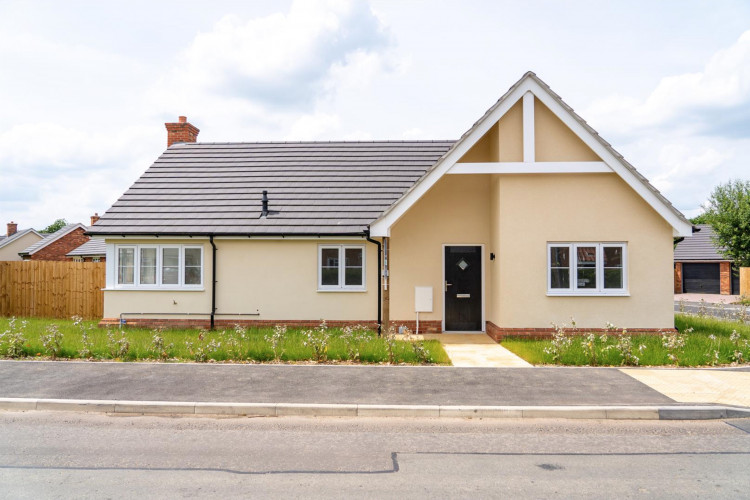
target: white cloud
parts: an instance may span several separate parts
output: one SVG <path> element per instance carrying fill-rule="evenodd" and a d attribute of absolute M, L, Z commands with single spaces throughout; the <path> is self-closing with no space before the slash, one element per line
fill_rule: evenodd
<path fill-rule="evenodd" d="M 744 132 L 750 132 L 748 117 L 733 117 L 729 120 L 721 120 L 721 114 L 734 108 L 750 106 L 750 31 L 745 31 L 734 44 L 715 53 L 705 65 L 702 71 L 664 77 L 645 100 L 621 95 L 611 96 L 593 103 L 586 113 L 590 120 L 607 124 L 608 128 L 624 136 L 630 136 L 643 130 L 666 125 L 685 133 L 724 132 L 733 135 L 736 131 L 726 130 L 726 127 L 745 127 Z"/>
<path fill-rule="evenodd" d="M 214 102 L 238 100 L 253 103 L 266 112 L 303 112 L 311 110 L 324 93 L 331 91 L 330 76 L 349 66 L 363 67 L 359 60 L 388 46 L 389 38 L 385 29 L 364 1 L 314 1 L 300 0 L 293 3 L 287 13 L 277 13 L 264 17 L 244 20 L 235 15 L 227 15 L 217 22 L 210 31 L 198 34 L 191 45 L 182 54 L 173 70 L 156 89 L 157 98 L 168 105 L 188 107 L 200 102 L 202 108 L 209 109 Z"/>
<path fill-rule="evenodd" d="M 680 209 L 690 216 L 700 212 L 699 206 L 706 200 L 713 187 L 732 178 L 748 178 L 747 159 L 750 155 L 750 31 L 746 31 L 733 45 L 713 53 L 701 71 L 664 77 L 645 99 L 624 95 L 616 95 L 594 102 L 583 115 Z"/>

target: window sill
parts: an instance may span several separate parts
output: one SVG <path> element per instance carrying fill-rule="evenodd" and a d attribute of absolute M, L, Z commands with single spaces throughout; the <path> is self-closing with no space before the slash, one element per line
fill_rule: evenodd
<path fill-rule="evenodd" d="M 368 291 L 365 289 L 317 289 L 317 292 L 324 293 L 364 293 Z"/>
<path fill-rule="evenodd" d="M 155 288 L 133 287 L 107 287 L 102 289 L 104 291 L 146 291 L 151 292 L 168 291 L 175 292 L 173 291 L 188 292 L 202 292 L 206 289 L 202 287 L 197 288 L 189 287 L 163 287 Z"/>
<path fill-rule="evenodd" d="M 629 297 L 630 295 L 629 291 L 615 292 L 555 292 L 549 291 L 545 294 L 550 297 Z"/>

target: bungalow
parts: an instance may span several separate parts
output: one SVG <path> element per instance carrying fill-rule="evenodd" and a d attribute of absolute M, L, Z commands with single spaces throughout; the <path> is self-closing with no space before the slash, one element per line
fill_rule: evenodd
<path fill-rule="evenodd" d="M 53 233 L 46 235 L 40 240 L 21 250 L 18 254 L 22 260 L 63 261 L 69 261 L 72 259 L 66 255 L 68 252 L 78 247 L 90 239 L 86 232 L 87 227 L 80 223 L 75 223 L 66 225 Z"/>
<path fill-rule="evenodd" d="M 196 143 L 199 130 L 182 117 L 177 123 L 167 123 L 168 148 L 88 232 L 106 242 L 107 266 L 103 324 L 121 321 L 221 324 L 314 324 L 323 318 L 334 324 L 366 322 L 409 327 L 424 332 L 486 332 L 496 339 L 511 334 L 551 333 L 551 323 L 569 322 L 572 315 L 583 328 L 601 328 L 608 322 L 635 330 L 649 331 L 673 327 L 672 265 L 674 236 L 691 236 L 692 225 L 656 189 L 531 71 L 511 87 L 459 140 L 439 141 Z"/>
<path fill-rule="evenodd" d="M 37 242 L 43 238 L 43 235 L 31 228 L 25 229 L 18 231 L 18 225 L 14 222 L 7 223 L 7 231 L 6 235 L 0 235 L 0 261 L 19 261 L 23 259 L 18 255 L 20 251 Z"/>

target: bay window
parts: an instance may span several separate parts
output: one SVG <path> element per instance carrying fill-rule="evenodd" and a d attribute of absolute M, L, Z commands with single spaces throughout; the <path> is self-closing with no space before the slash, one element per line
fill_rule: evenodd
<path fill-rule="evenodd" d="M 622 243 L 548 243 L 547 262 L 548 270 L 547 281 L 548 295 L 627 295 L 626 276 L 626 244 Z"/>
<path fill-rule="evenodd" d="M 151 289 L 200 288 L 203 283 L 203 247 L 193 245 L 118 245 L 115 252 L 116 286 L 131 287 L 145 289 Z"/>

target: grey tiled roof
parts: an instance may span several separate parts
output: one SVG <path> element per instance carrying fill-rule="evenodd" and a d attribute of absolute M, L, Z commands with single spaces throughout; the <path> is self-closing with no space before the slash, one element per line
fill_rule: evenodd
<path fill-rule="evenodd" d="M 725 261 L 729 260 L 720 253 L 718 248 L 711 239 L 714 233 L 710 225 L 701 225 L 695 226 L 700 228 L 700 231 L 695 233 L 690 237 L 686 238 L 677 245 L 674 252 L 674 262 L 691 261 Z"/>
<path fill-rule="evenodd" d="M 65 255 L 69 256 L 104 256 L 106 253 L 106 242 L 102 239 L 91 239 Z"/>
<path fill-rule="evenodd" d="M 48 235 L 44 236 L 44 238 L 36 242 L 19 253 L 21 255 L 29 255 L 57 240 L 78 227 L 85 228 L 82 223 L 76 223 L 72 224 L 68 224 L 57 231 Z"/>
<path fill-rule="evenodd" d="M 32 233 L 42 236 L 36 231 L 32 228 L 29 228 L 18 231 L 9 237 L 4 234 L 0 240 L 0 247 L 2 247 L 29 233 Z"/>
<path fill-rule="evenodd" d="M 371 142 L 201 143 L 176 144 L 167 149 L 141 177 L 89 230 L 89 234 L 164 234 L 271 235 L 360 234 L 415 183 L 453 145 L 453 141 L 378 141 Z M 268 191 L 270 216 L 261 217 L 261 198 L 263 189 Z"/>

